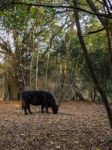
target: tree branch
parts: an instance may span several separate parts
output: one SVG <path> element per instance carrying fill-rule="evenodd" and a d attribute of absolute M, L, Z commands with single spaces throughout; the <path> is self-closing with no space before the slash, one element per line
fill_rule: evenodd
<path fill-rule="evenodd" d="M 93 15 L 97 15 L 98 16 L 107 18 L 112 19 L 112 16 L 111 16 L 107 14 L 97 12 L 99 13 L 95 12 L 94 12 L 87 10 L 86 10 L 82 8 L 73 6 L 61 5 L 52 5 L 48 4 L 50 5 L 46 4 L 43 4 L 39 3 L 41 4 L 35 3 L 12 3 L 10 4 L 17 5 L 21 5 L 30 6 L 41 7 L 50 8 L 65 9 L 70 9 L 70 11 L 74 11 L 74 10 L 88 13 Z"/>
<path fill-rule="evenodd" d="M 102 31 L 106 29 L 104 28 L 99 29 L 94 31 L 91 31 L 86 34 L 90 35 L 88 34 L 94 34 Z"/>

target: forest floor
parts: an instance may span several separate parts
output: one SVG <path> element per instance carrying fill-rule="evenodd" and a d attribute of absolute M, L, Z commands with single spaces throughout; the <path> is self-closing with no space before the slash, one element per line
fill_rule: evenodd
<path fill-rule="evenodd" d="M 24 115 L 23 110 L 21 110 L 21 106 L 20 102 L 10 101 L 12 102 L 4 102 L 0 101 L 0 150 L 112 150 L 112 130 L 110 126 L 104 106 L 100 104 L 93 104 L 85 102 L 62 102 L 60 106 L 59 113 L 56 115 L 52 114 L 52 112 L 48 114 L 45 113 L 41 114 L 40 107 L 30 107 L 34 114 L 30 115 Z"/>

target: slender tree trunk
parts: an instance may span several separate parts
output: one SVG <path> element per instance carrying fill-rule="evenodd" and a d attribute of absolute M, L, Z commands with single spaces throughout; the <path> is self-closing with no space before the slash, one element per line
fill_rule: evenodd
<path fill-rule="evenodd" d="M 30 83 L 29 88 L 31 91 L 32 87 L 32 75 L 33 63 L 33 56 L 35 49 L 34 36 L 34 28 L 33 30 L 33 34 L 32 32 L 33 36 L 32 34 L 33 38 L 32 36 L 33 40 L 32 47 L 33 47 L 31 55 L 30 70 Z"/>
<path fill-rule="evenodd" d="M 38 70 L 39 57 L 39 53 L 37 53 L 37 54 L 36 67 L 36 91 L 38 88 L 38 83 L 37 85 L 38 79 L 38 72 L 39 68 Z"/>
<path fill-rule="evenodd" d="M 46 67 L 45 76 L 45 90 L 47 86 L 48 73 L 48 68 L 49 62 L 50 52 L 48 50 L 47 59 Z"/>
<path fill-rule="evenodd" d="M 97 79 L 91 64 L 91 62 L 88 55 L 88 51 L 83 38 L 80 24 L 79 19 L 78 11 L 76 12 L 75 10 L 74 13 L 76 22 L 77 32 L 78 36 L 82 49 L 84 53 L 84 54 L 88 67 L 89 70 L 94 83 L 96 87 L 102 98 L 103 103 L 104 101 L 105 107 L 106 108 L 110 123 L 110 124 L 112 128 L 112 112 L 109 104 L 108 101 L 107 97 L 105 93 L 101 87 Z M 73 2 L 74 6 L 78 7 L 77 6 L 77 0 L 73 0 Z"/>
<path fill-rule="evenodd" d="M 22 90 L 25 90 L 26 85 L 26 81 L 25 80 L 23 67 L 21 55 L 21 49 L 19 49 L 20 51 L 20 65 L 21 63 L 20 67 L 22 76 L 22 81 L 23 85 L 21 86 L 23 86 Z"/>
<path fill-rule="evenodd" d="M 30 67 L 30 75 L 29 79 L 30 78 L 29 88 L 31 91 L 32 87 L 32 64 L 33 58 L 33 54 L 31 54 L 31 58 Z"/>

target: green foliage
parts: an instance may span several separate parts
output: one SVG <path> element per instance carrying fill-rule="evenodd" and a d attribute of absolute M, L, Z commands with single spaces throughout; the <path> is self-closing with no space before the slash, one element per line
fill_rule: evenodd
<path fill-rule="evenodd" d="M 77 32 L 74 23 L 74 19 L 73 12 L 69 11 L 64 13 L 59 13 L 62 9 L 53 8 L 47 9 L 49 8 L 37 7 L 33 6 L 33 7 L 21 5 L 16 5 L 13 9 L 0 12 L 2 26 L 11 34 L 14 42 L 14 46 L 15 50 L 11 49 L 14 56 L 14 59 L 18 61 L 16 62 L 11 61 L 10 58 L 13 59 L 12 55 L 8 56 L 5 50 L 5 58 L 9 57 L 7 58 L 7 62 L 12 65 L 12 70 L 15 70 L 18 80 L 22 79 L 21 68 L 22 66 L 24 73 L 26 82 L 29 83 L 29 76 L 31 61 L 33 59 L 32 69 L 33 79 L 35 78 L 36 67 L 37 51 L 40 55 L 39 62 L 39 76 L 40 78 L 45 76 L 47 59 L 45 55 L 49 50 L 50 54 L 50 59 L 48 63 L 48 71 L 47 69 L 48 78 L 51 78 L 56 72 L 58 77 L 66 78 L 66 83 L 75 84 L 79 85 L 81 88 L 89 90 L 88 85 L 91 81 L 90 73 L 89 73 L 84 57 L 83 52 L 79 43 L 76 32 Z M 101 24 L 99 22 L 95 17 L 91 15 L 87 15 L 87 13 L 80 13 L 80 15 L 82 26 L 82 30 L 85 40 L 86 45 L 89 50 L 89 57 L 90 57 L 96 74 L 99 79 L 101 84 L 104 86 L 104 84 L 111 83 L 110 74 L 109 60 L 107 52 L 107 42 L 106 35 L 105 31 L 100 32 L 93 34 L 88 34 L 88 33 L 96 30 L 102 28 Z M 63 2 L 59 0 L 54 1 L 50 0 L 45 0 L 47 1 L 42 0 L 41 3 L 52 4 L 54 5 L 57 4 L 71 5 L 73 3 L 71 1 L 67 2 Z M 29 3 L 36 3 L 34 2 L 40 3 L 40 0 L 22 0 L 22 2 Z M 88 8 L 85 0 L 82 0 L 79 6 L 84 6 L 84 8 Z M 33 57 L 31 56 L 33 52 Z M 66 77 L 64 76 L 66 73 Z"/>

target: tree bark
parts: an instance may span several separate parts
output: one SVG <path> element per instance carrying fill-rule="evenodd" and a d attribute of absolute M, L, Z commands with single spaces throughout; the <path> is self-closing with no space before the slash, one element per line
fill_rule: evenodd
<path fill-rule="evenodd" d="M 104 101 L 105 107 L 107 112 L 111 127 L 112 129 L 112 112 L 109 104 L 108 101 L 107 97 L 105 93 L 100 85 L 98 80 L 97 79 L 92 66 L 91 63 L 91 61 L 89 57 L 87 48 L 85 43 L 83 37 L 80 24 L 79 19 L 79 15 L 77 10 L 77 13 L 74 9 L 75 20 L 76 20 L 77 33 L 79 40 L 80 43 L 85 57 L 86 63 L 87 61 L 88 68 L 90 72 L 91 76 L 96 87 L 101 96 L 103 103 Z M 73 0 L 73 3 L 76 7 L 77 5 L 77 0 Z"/>

